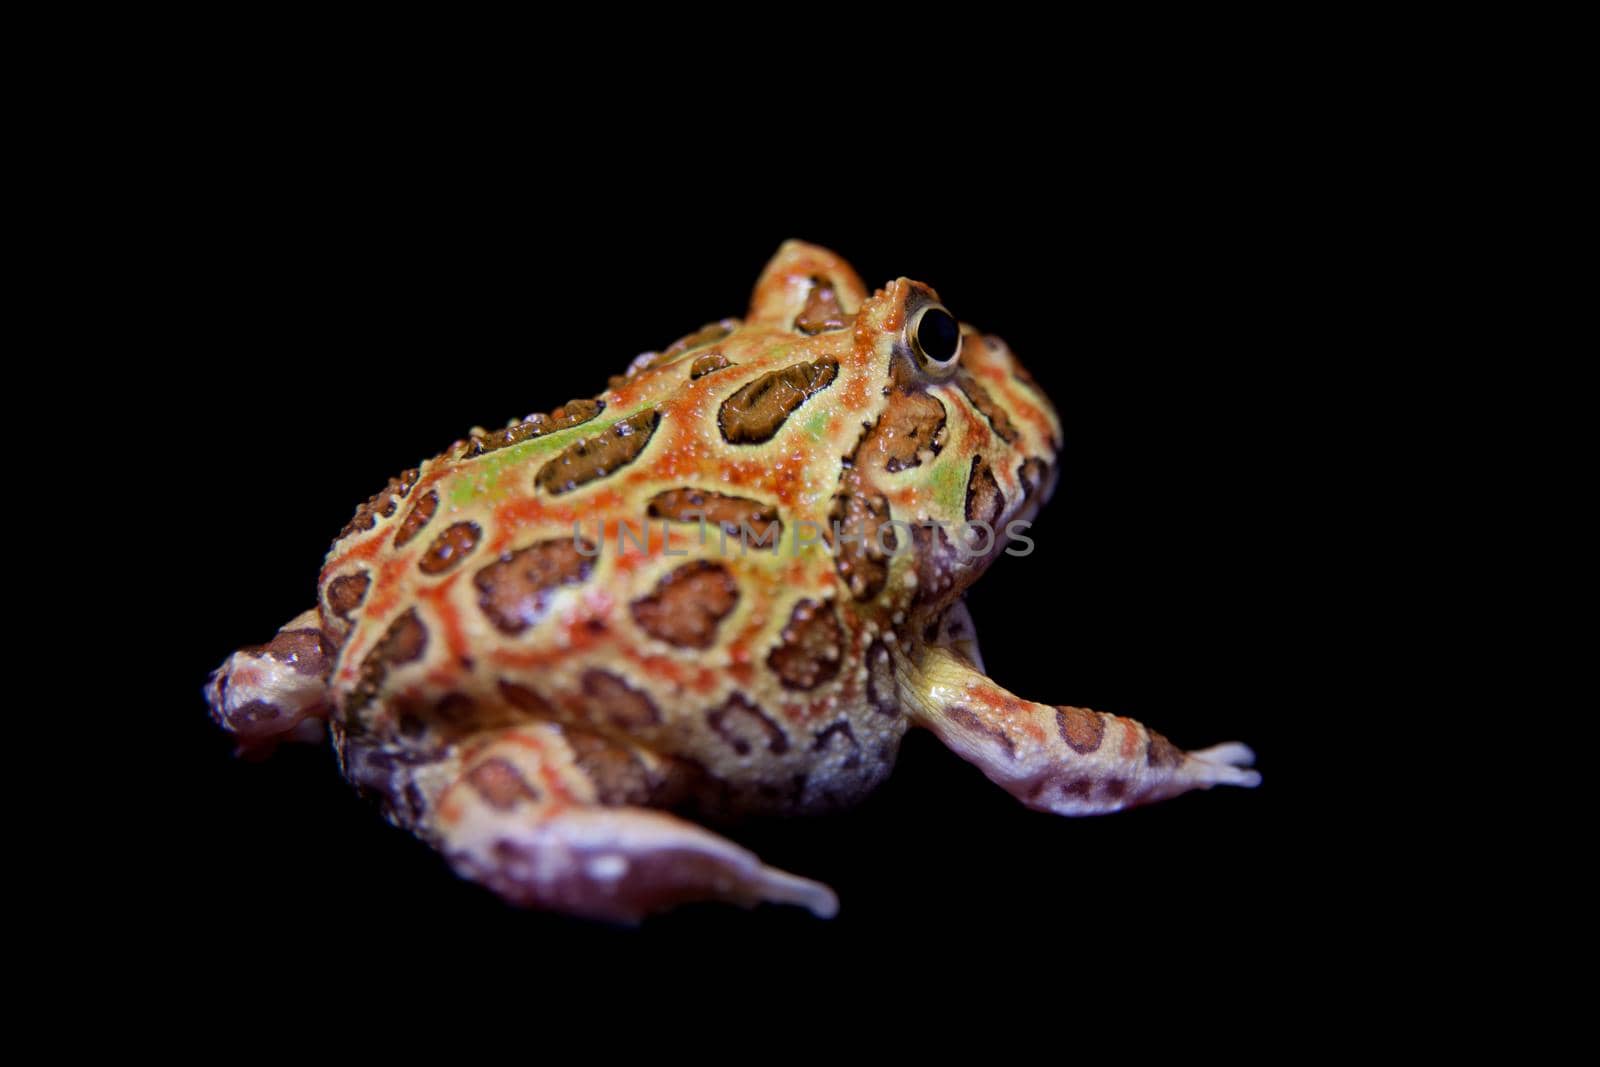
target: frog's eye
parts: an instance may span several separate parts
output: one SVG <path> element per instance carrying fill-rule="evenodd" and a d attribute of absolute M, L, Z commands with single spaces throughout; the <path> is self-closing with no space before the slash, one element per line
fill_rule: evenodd
<path fill-rule="evenodd" d="M 910 343 L 925 371 L 940 376 L 953 372 L 959 358 L 961 347 L 961 332 L 956 319 L 942 306 L 928 305 L 917 312 L 910 325 L 908 332 Z"/>

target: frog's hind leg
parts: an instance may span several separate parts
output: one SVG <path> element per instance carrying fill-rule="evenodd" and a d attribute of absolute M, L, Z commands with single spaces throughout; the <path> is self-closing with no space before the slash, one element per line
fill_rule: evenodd
<path fill-rule="evenodd" d="M 1235 742 L 1186 753 L 1137 721 L 1074 707 L 1043 705 L 1019 699 L 994 683 L 961 654 L 958 646 L 927 645 L 903 678 L 902 697 L 914 721 L 933 730 L 946 744 L 1031 808 L 1071 815 L 1106 813 L 1221 784 L 1255 787 L 1261 776 L 1247 767 L 1255 760 L 1250 748 Z"/>
<path fill-rule="evenodd" d="M 290 740 L 315 742 L 322 739 L 322 722 L 330 711 L 327 680 L 334 658 L 334 646 L 321 629 L 317 610 L 306 611 L 282 627 L 269 643 L 237 650 L 210 676 L 203 691 L 213 720 L 237 738 L 239 754 L 256 757 L 270 754 L 280 741 Z"/>
<path fill-rule="evenodd" d="M 800 905 L 825 918 L 837 912 L 837 897 L 825 886 L 764 865 L 756 855 L 695 824 L 641 804 L 662 802 L 673 788 L 671 765 L 633 746 L 548 722 L 489 732 L 462 744 L 458 776 L 432 800 L 422 828 L 462 876 L 483 884 L 511 903 L 628 924 L 687 901 L 721 901 L 751 906 L 764 901 Z"/>

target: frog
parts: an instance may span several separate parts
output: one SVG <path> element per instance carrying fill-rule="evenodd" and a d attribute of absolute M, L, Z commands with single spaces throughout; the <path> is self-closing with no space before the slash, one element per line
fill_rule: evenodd
<path fill-rule="evenodd" d="M 1031 524 L 1057 485 L 1064 428 L 1051 400 L 1004 341 L 957 319 L 931 286 L 902 276 L 869 293 L 853 266 L 831 250 L 792 239 L 761 270 L 744 317 L 722 319 L 634 360 L 599 393 L 488 430 L 481 427 L 393 479 L 362 505 L 333 540 L 318 578 L 316 603 L 264 643 L 236 650 L 204 683 L 209 714 L 248 757 L 267 756 L 282 742 L 331 740 L 341 774 L 392 823 L 437 848 L 454 871 L 516 905 L 627 925 L 688 902 L 797 905 L 824 919 L 837 914 L 838 896 L 825 884 L 770 866 L 722 832 L 746 817 L 845 811 L 886 780 L 909 729 L 925 729 L 1029 809 L 1068 816 L 1110 813 L 1216 785 L 1257 786 L 1252 750 L 1236 741 L 1190 752 L 1124 715 L 1022 699 L 988 677 L 964 594 L 1002 554 L 1027 555 Z"/>

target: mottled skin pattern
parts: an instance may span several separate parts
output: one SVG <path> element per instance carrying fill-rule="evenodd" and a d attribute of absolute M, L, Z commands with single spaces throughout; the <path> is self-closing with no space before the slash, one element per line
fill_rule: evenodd
<path fill-rule="evenodd" d="M 806 812 L 849 806 L 886 778 L 906 729 L 922 725 L 1031 807 L 1068 814 L 1105 812 L 1220 783 L 1255 785 L 1242 744 L 1185 754 L 1140 724 L 1116 716 L 1019 700 L 985 677 L 961 594 L 1007 546 L 1007 525 L 1030 519 L 1050 494 L 1061 433 L 1056 413 L 1003 342 L 963 326 L 957 358 L 938 360 L 917 337 L 919 312 L 941 306 L 933 289 L 902 278 L 869 295 L 851 267 L 826 249 L 788 241 L 759 278 L 746 319 L 724 321 L 638 360 L 603 393 L 491 433 L 480 431 L 400 476 L 361 509 L 332 546 L 320 577 L 318 607 L 290 622 L 271 643 L 235 652 L 206 688 L 213 716 L 249 751 L 269 751 L 279 740 L 316 737 L 317 719 L 327 720 L 346 778 L 379 801 L 388 818 L 436 845 L 459 871 L 515 902 L 626 922 L 686 900 L 788 901 L 831 916 L 837 903 L 827 887 L 775 870 L 689 818 Z M 1000 535 L 964 555 L 949 540 L 966 520 L 987 521 Z M 868 538 L 832 545 L 831 519 Z"/>

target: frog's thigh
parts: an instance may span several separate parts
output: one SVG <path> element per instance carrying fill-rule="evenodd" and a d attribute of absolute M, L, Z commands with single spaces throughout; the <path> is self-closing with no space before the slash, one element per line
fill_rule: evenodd
<path fill-rule="evenodd" d="M 825 918 L 836 912 L 837 900 L 828 887 L 763 865 L 756 855 L 699 826 L 663 812 L 633 805 L 649 801 L 660 784 L 659 764 L 642 751 L 553 725 L 537 724 L 493 732 L 464 744 L 460 776 L 438 796 L 428 817 L 430 834 L 459 874 L 485 885 L 512 903 L 627 923 L 685 902 L 715 900 L 752 905 L 764 901 L 798 904 Z"/>

